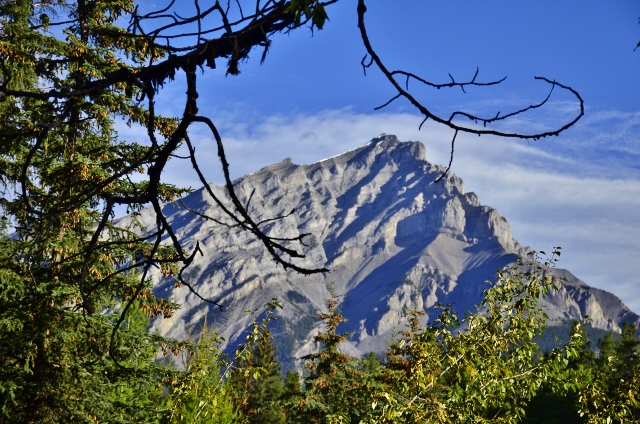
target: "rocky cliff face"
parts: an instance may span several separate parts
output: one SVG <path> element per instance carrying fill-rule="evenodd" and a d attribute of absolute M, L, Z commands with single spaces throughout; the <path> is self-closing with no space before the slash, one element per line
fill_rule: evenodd
<path fill-rule="evenodd" d="M 267 233 L 279 237 L 290 237 L 309 232 L 304 249 L 307 257 L 298 263 L 308 267 L 327 267 L 331 273 L 306 277 L 285 271 L 272 261 L 261 244 L 239 230 L 231 230 L 194 215 L 178 205 L 170 204 L 163 209 L 169 221 L 188 248 L 200 243 L 203 254 L 189 270 L 187 278 L 202 296 L 220 300 L 226 306 L 222 311 L 199 300 L 185 288 L 174 289 L 169 281 L 157 278 L 157 292 L 183 305 L 174 318 L 159 320 L 153 324 L 154 329 L 165 335 L 183 338 L 198 331 L 206 315 L 232 347 L 242 335 L 250 318 L 243 310 L 259 308 L 276 296 L 284 305 L 276 332 L 287 341 L 290 353 L 297 358 L 312 349 L 311 337 L 320 325 L 309 317 L 324 309 L 324 299 L 328 298 L 327 283 L 334 282 L 335 293 L 342 294 L 341 312 L 349 320 L 341 330 L 352 332 L 351 339 L 344 349 L 354 354 L 385 350 L 385 340 L 404 325 L 404 308 L 411 305 L 412 293 L 417 292 L 417 305 L 430 313 L 436 302 L 455 304 L 458 309 L 473 308 L 498 268 L 513 262 L 527 250 L 512 238 L 508 222 L 491 207 L 481 205 L 475 193 L 465 193 L 462 180 L 451 174 L 438 184 L 433 182 L 445 169 L 426 161 L 425 147 L 420 142 L 399 142 L 395 136 L 383 135 L 357 149 L 311 165 L 294 165 L 289 158 L 235 181 L 237 193 L 247 199 L 255 189 L 249 212 L 257 220 L 286 215 L 294 207 L 295 213 L 265 226 Z M 640 323 L 639 318 L 610 293 L 589 287 L 568 272 L 559 270 L 570 281 L 544 301 L 552 320 L 576 319 L 589 314 L 596 327 L 617 331 L 625 320 Z M 189 208 L 223 219 L 202 188 L 184 199 Z M 213 187 L 224 199 L 224 189 Z"/>

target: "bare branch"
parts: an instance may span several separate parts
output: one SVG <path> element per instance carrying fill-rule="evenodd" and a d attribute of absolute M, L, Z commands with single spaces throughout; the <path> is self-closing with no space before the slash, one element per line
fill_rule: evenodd
<path fill-rule="evenodd" d="M 458 134 L 458 131 L 456 130 L 452 139 L 450 153 L 450 160 L 448 165 L 446 169 L 441 176 L 437 178 L 433 183 L 437 183 L 443 179 L 447 174 L 451 167 L 453 159 L 454 154 L 455 140 Z"/>
<path fill-rule="evenodd" d="M 584 114 L 584 101 L 575 89 L 544 77 L 535 77 L 536 80 L 540 80 L 552 85 L 550 91 L 546 98 L 540 102 L 518 110 L 501 115 L 499 111 L 493 118 L 482 118 L 464 111 L 454 111 L 448 119 L 440 116 L 430 110 L 427 106 L 416 99 L 409 91 L 409 81 L 414 80 L 424 85 L 438 89 L 443 88 L 460 87 L 465 94 L 468 86 L 481 87 L 493 86 L 502 83 L 507 77 L 495 81 L 485 82 L 476 81 L 480 70 L 477 68 L 472 80 L 464 82 L 459 82 L 450 74 L 451 83 L 434 83 L 424 79 L 412 73 L 400 70 L 390 71 L 373 48 L 368 36 L 364 19 L 367 8 L 364 0 L 358 0 L 358 26 L 367 53 L 361 62 L 364 71 L 375 63 L 398 93 L 393 98 L 374 110 L 378 110 L 387 106 L 393 101 L 401 97 L 410 102 L 424 117 L 420 127 L 429 119 L 455 130 L 451 152 L 453 156 L 453 145 L 458 132 L 462 132 L 480 135 L 492 135 L 509 138 L 531 139 L 535 140 L 546 137 L 558 135 L 575 124 Z M 578 103 L 578 113 L 573 119 L 556 129 L 535 133 L 527 133 L 511 132 L 487 128 L 488 125 L 511 118 L 541 107 L 547 104 L 555 87 L 561 88 L 574 96 Z M 463 116 L 476 123 L 481 122 L 483 127 L 468 126 L 454 122 L 454 118 Z M 403 88 L 396 80 L 395 76 L 405 76 L 405 83 Z M 368 56 L 370 58 L 369 62 L 365 62 Z M 441 180 L 444 175 L 437 180 Z"/>

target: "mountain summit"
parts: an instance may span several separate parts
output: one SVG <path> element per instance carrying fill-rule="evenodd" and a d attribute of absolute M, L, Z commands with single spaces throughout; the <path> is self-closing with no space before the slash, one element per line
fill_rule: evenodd
<path fill-rule="evenodd" d="M 183 305 L 172 318 L 155 321 L 152 328 L 164 335 L 180 338 L 196 335 L 206 316 L 232 347 L 241 337 L 251 317 L 242 311 L 257 309 L 276 296 L 285 306 L 278 314 L 276 332 L 290 355 L 298 357 L 312 349 L 312 336 L 320 324 L 311 316 L 324 309 L 328 283 L 333 282 L 335 293 L 342 294 L 341 312 L 349 320 L 340 331 L 351 331 L 350 340 L 344 348 L 351 354 L 385 350 L 385 340 L 404 327 L 405 308 L 412 306 L 412 294 L 416 293 L 417 306 L 432 314 L 435 303 L 453 303 L 459 311 L 474 307 L 498 269 L 524 256 L 529 250 L 513 239 L 508 222 L 492 207 L 481 205 L 475 193 L 466 193 L 461 179 L 450 173 L 439 183 L 433 182 L 444 173 L 444 168 L 426 161 L 426 148 L 419 142 L 400 142 L 394 135 L 381 135 L 359 148 L 311 165 L 297 165 L 287 159 L 236 180 L 233 185 L 244 202 L 255 191 L 248 211 L 257 221 L 294 213 L 265 225 L 265 232 L 276 237 L 293 237 L 306 232 L 304 251 L 307 256 L 296 264 L 312 268 L 326 267 L 331 271 L 324 275 L 303 276 L 284 270 L 272 260 L 262 245 L 245 232 L 202 219 L 177 204 L 168 204 L 163 208 L 168 221 L 188 248 L 199 242 L 203 254 L 189 269 L 186 279 L 203 297 L 221 300 L 223 311 L 201 301 L 186 288 L 175 289 L 168 279 L 157 278 L 156 292 Z M 640 317 L 632 312 L 614 295 L 588 286 L 566 270 L 557 271 L 569 281 L 543 301 L 551 320 L 559 321 L 590 316 L 595 327 L 617 332 L 625 321 L 640 323 Z M 185 197 L 184 202 L 189 208 L 224 220 L 203 188 Z M 211 185 L 215 193 L 226 199 L 224 188 Z"/>

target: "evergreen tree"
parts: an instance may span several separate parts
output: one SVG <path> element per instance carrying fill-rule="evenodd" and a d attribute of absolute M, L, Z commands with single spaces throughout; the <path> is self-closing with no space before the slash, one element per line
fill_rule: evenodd
<path fill-rule="evenodd" d="M 358 367 L 363 373 L 366 380 L 371 379 L 375 380 L 381 373 L 383 368 L 382 363 L 378 358 L 375 352 L 370 352 L 367 356 L 361 359 L 358 363 Z"/>
<path fill-rule="evenodd" d="M 120 38 L 125 31 L 117 26 L 118 18 L 132 9 L 132 2 L 113 0 L 98 2 L 35 2 L 20 0 L 0 4 L 2 23 L 0 33 L 0 208 L 5 218 L 0 246 L 0 415 L 8 422 L 153 422 L 162 414 L 159 399 L 164 383 L 172 381 L 172 372 L 154 363 L 154 351 L 177 352 L 183 344 L 148 334 L 142 327 L 127 325 L 140 310 L 148 317 L 171 315 L 176 306 L 153 295 L 148 267 L 155 263 L 167 276 L 177 270 L 170 262 L 175 250 L 140 236 L 131 228 L 117 228 L 110 219 L 115 199 L 130 198 L 144 190 L 144 183 L 132 183 L 129 174 L 145 171 L 141 144 L 119 142 L 114 127 L 115 116 L 149 124 L 150 130 L 164 133 L 174 127 L 173 121 L 158 117 L 153 123 L 139 102 L 126 94 L 124 85 L 103 87 L 82 91 L 96 81 L 107 79 L 124 68 L 129 69 L 163 54 L 140 39 Z M 168 200 L 183 191 L 161 183 L 155 187 L 158 198 Z M 69 18 L 63 26 L 49 27 L 53 19 L 61 14 Z"/>
<path fill-rule="evenodd" d="M 233 388 L 235 400 L 238 408 L 242 411 L 245 422 L 254 423 L 276 424 L 285 422 L 286 415 L 278 402 L 283 394 L 284 390 L 280 365 L 275 352 L 274 341 L 267 324 L 275 318 L 271 316 L 274 307 L 279 307 L 275 299 L 273 303 L 267 305 L 266 317 L 259 324 L 255 316 L 253 329 L 250 334 L 255 336 L 254 343 L 248 345 L 248 352 L 239 361 L 231 373 L 229 383 Z"/>
<path fill-rule="evenodd" d="M 304 397 L 295 404 L 289 404 L 302 418 L 303 422 L 318 423 L 357 422 L 364 418 L 369 408 L 368 399 L 372 394 L 365 389 L 363 382 L 364 373 L 356 367 L 356 359 L 340 352 L 339 345 L 347 339 L 347 334 L 338 334 L 337 329 L 338 325 L 345 321 L 338 308 L 338 301 L 331 284 L 329 291 L 331 296 L 326 302 L 328 312 L 318 315 L 318 319 L 323 320 L 327 330 L 315 336 L 314 340 L 321 345 L 320 351 L 301 357 L 305 362 L 304 366 L 309 371 L 309 375 L 304 378 L 305 386 Z"/>
<path fill-rule="evenodd" d="M 277 402 L 283 394 L 284 388 L 280 365 L 275 352 L 274 341 L 271 333 L 267 331 L 263 335 L 258 343 L 253 349 L 249 362 L 248 367 L 256 370 L 259 374 L 256 379 L 252 382 L 247 404 L 247 415 L 250 423 L 278 424 L 285 422 L 285 415 Z"/>
<path fill-rule="evenodd" d="M 588 418 L 588 423 L 606 422 L 611 423 L 640 423 L 640 365 L 638 361 L 638 348 L 639 344 L 636 326 L 625 323 L 619 342 L 610 332 L 598 343 L 599 351 L 599 356 L 592 380 L 581 389 L 578 397 L 579 411 Z"/>
<path fill-rule="evenodd" d="M 610 332 L 605 335 L 602 340 L 598 340 L 598 348 L 599 352 L 598 357 L 598 364 L 601 368 L 605 368 L 607 364 L 617 359 L 618 351 L 618 346 L 619 344 L 615 337 L 613 333 Z"/>
<path fill-rule="evenodd" d="M 304 424 L 305 422 L 303 415 L 298 406 L 303 399 L 304 395 L 299 374 L 292 370 L 288 370 L 284 382 L 284 390 L 279 403 L 285 412 L 286 414 L 286 422 L 289 424 Z"/>
<path fill-rule="evenodd" d="M 316 1 L 257 4 L 255 15 L 223 27 L 205 48 L 199 35 L 196 44 L 188 48 L 189 19 L 165 26 L 163 14 L 142 12 L 133 0 L 39 0 L 0 1 L 0 272 L 0 420 L 10 422 L 155 422 L 165 413 L 159 397 L 180 379 L 180 373 L 154 363 L 157 353 L 177 355 L 181 350 L 194 347 L 189 343 L 162 338 L 127 324 L 140 310 L 148 317 L 170 317 L 178 306 L 153 294 L 151 278 L 169 278 L 194 290 L 181 274 L 192 262 L 199 248 L 184 249 L 162 212 L 162 203 L 174 201 L 190 190 L 162 182 L 163 169 L 181 146 L 188 146 L 194 167 L 199 171 L 188 133 L 190 125 L 205 123 L 220 140 L 212 121 L 198 115 L 197 68 L 205 64 L 214 68 L 216 58 L 228 58 L 228 74 L 239 74 L 238 65 L 256 45 L 268 46 L 271 35 L 307 25 L 320 29 L 326 19 L 324 4 Z M 229 219 L 253 233 L 279 263 L 306 273 L 321 271 L 300 269 L 286 259 L 301 254 L 284 244 L 291 240 L 269 238 L 238 203 L 230 209 L 218 203 Z M 155 95 L 180 72 L 188 85 L 182 116 L 170 119 L 156 114 Z M 116 132 L 116 121 L 141 128 L 146 137 L 126 140 Z M 151 229 L 141 227 L 136 214 L 147 206 L 157 219 Z M 214 15 L 225 22 L 226 11 L 219 4 L 199 14 L 195 22 Z M 235 199 L 221 142 L 218 149 L 230 196 Z M 118 205 L 134 215 L 129 222 L 118 224 L 113 219 Z M 234 42 L 221 48 L 231 31 Z"/>
<path fill-rule="evenodd" d="M 616 353 L 619 363 L 619 378 L 624 379 L 632 378 L 633 374 L 640 366 L 640 340 L 638 336 L 638 329 L 635 324 L 625 322 L 623 325 L 620 337 L 620 341 L 616 349 Z"/>
<path fill-rule="evenodd" d="M 284 387 L 283 398 L 291 395 L 299 395 L 302 391 L 302 386 L 300 382 L 300 377 L 298 373 L 292 370 L 288 370 L 288 371 L 285 377 L 284 383 Z"/>
<path fill-rule="evenodd" d="M 580 414 L 580 407 L 578 401 L 579 392 L 594 380 L 596 357 L 583 325 L 574 320 L 571 333 L 570 339 L 575 341 L 576 356 L 569 358 L 568 362 L 552 362 L 547 368 L 546 378 L 539 390 L 525 409 L 525 417 L 522 424 L 532 424 L 543 423 L 558 424 L 562 423 L 571 424 L 582 424 L 587 422 L 587 417 Z M 549 353 L 545 353 L 540 362 L 548 362 Z"/>

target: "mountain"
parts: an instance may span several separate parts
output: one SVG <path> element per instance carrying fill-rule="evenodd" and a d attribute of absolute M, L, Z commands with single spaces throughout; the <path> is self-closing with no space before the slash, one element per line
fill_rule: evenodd
<path fill-rule="evenodd" d="M 283 303 L 274 331 L 280 344 L 281 354 L 298 357 L 314 349 L 312 336 L 321 326 L 313 316 L 324 309 L 328 283 L 333 282 L 335 293 L 341 294 L 341 312 L 349 320 L 339 330 L 352 332 L 343 350 L 354 355 L 384 350 L 386 340 L 404 326 L 404 308 L 412 305 L 412 293 L 417 292 L 417 305 L 432 314 L 435 303 L 453 303 L 458 310 L 474 309 L 497 269 L 514 262 L 529 251 L 512 237 L 508 223 L 495 209 L 481 204 L 474 193 L 466 193 L 461 179 L 450 173 L 439 183 L 433 183 L 444 171 L 443 167 L 426 162 L 426 148 L 420 142 L 401 142 L 393 135 L 383 135 L 359 148 L 311 165 L 297 165 L 287 159 L 236 180 L 233 185 L 241 200 L 246 201 L 255 189 L 248 212 L 256 221 L 286 215 L 295 207 L 295 213 L 265 225 L 266 233 L 278 237 L 294 237 L 302 233 L 310 233 L 302 247 L 307 257 L 295 263 L 312 268 L 325 266 L 331 271 L 323 275 L 304 276 L 285 270 L 274 262 L 260 243 L 238 229 L 230 229 L 195 215 L 178 204 L 166 204 L 163 210 L 173 228 L 186 247 L 193 249 L 198 241 L 203 254 L 189 269 L 186 278 L 203 297 L 222 300 L 223 311 L 201 301 L 185 287 L 175 289 L 170 280 L 156 277 L 156 293 L 181 304 L 182 308 L 171 318 L 154 321 L 151 329 L 169 337 L 184 338 L 196 334 L 206 318 L 232 347 L 241 340 L 251 317 L 245 310 L 260 309 L 275 296 Z M 640 324 L 640 317 L 632 312 L 613 294 L 590 287 L 566 270 L 556 270 L 569 281 L 542 301 L 552 322 L 591 317 L 594 327 L 617 332 L 626 320 Z M 184 202 L 189 208 L 221 220 L 225 219 L 203 188 L 185 197 Z M 154 221 L 151 214 L 143 211 L 140 219 L 151 227 Z M 224 188 L 212 185 L 215 194 L 228 200 Z"/>

